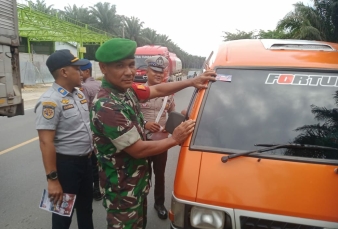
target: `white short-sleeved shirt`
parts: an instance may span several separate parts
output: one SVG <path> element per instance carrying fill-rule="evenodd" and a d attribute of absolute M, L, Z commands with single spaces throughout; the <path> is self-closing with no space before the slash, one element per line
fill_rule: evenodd
<path fill-rule="evenodd" d="M 90 129 L 89 113 L 87 100 L 82 92 L 76 89 L 72 92 L 68 92 L 67 90 L 55 83 L 53 83 L 52 87 L 43 94 L 38 101 L 35 107 L 36 119 L 36 130 L 56 130 L 54 141 L 57 153 L 68 155 L 75 155 L 79 156 L 87 154 L 93 150 L 91 130 Z"/>

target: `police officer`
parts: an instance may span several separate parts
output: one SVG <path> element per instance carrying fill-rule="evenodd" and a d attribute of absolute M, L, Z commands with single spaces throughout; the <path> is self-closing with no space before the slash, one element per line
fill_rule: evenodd
<path fill-rule="evenodd" d="M 92 196 L 93 188 L 92 169 L 90 155 L 93 149 L 90 129 L 88 105 L 86 100 L 84 94 L 74 87 L 81 87 L 81 73 L 80 66 L 89 63 L 85 60 L 80 60 L 71 54 L 70 50 L 59 50 L 50 55 L 45 63 L 55 80 L 51 88 L 42 95 L 35 106 L 36 120 L 36 128 L 38 132 L 43 161 L 47 178 L 49 198 L 56 204 L 61 205 L 63 198 L 63 193 L 76 194 L 75 207 L 77 210 L 78 229 L 93 229 L 92 212 Z M 61 216 L 57 214 L 52 214 L 52 229 L 64 229 L 70 227 L 72 217 Z"/>
<path fill-rule="evenodd" d="M 166 97 L 159 97 L 151 99 L 146 102 L 141 104 L 141 110 L 143 114 L 146 121 L 145 127 L 146 131 L 147 140 L 158 140 L 163 139 L 168 137 L 168 133 L 163 133 L 163 127 L 165 126 L 167 114 L 175 110 L 174 96 L 171 95 Z M 163 219 L 167 219 L 167 210 L 164 205 L 165 197 L 165 170 L 167 158 L 167 150 L 162 153 L 154 156 L 149 157 L 150 177 L 152 176 L 151 167 L 153 167 L 155 177 L 154 188 L 154 196 L 155 202 L 154 207 L 157 212 L 159 218 Z M 164 75 L 164 69 L 168 68 L 169 61 L 165 57 L 157 55 L 147 59 L 145 62 L 147 63 L 147 76 L 148 82 L 144 85 L 151 86 L 159 84 L 163 81 Z M 158 115 L 161 115 L 158 121 L 159 122 L 155 122 Z M 164 106 L 164 111 L 160 114 L 163 106 Z"/>
<path fill-rule="evenodd" d="M 188 80 L 172 83 L 160 84 L 150 87 L 133 83 L 136 71 L 134 57 L 136 49 L 136 42 L 127 39 L 115 38 L 106 42 L 97 50 L 95 55 L 104 76 L 101 87 L 94 101 L 94 105 L 91 111 L 91 127 L 93 134 L 95 151 L 100 165 L 100 186 L 105 189 L 103 204 L 107 211 L 107 229 L 132 228 L 146 228 L 146 199 L 149 189 L 149 173 L 147 157 L 159 154 L 182 142 L 192 133 L 195 123 L 192 119 L 183 123 L 175 129 L 171 137 L 158 141 L 146 141 L 144 130 L 144 119 L 140 108 L 139 101 L 145 101 L 152 98 L 170 95 L 186 87 L 193 86 L 200 88 L 206 88 L 205 81 L 210 80 L 215 80 L 215 71 L 208 71 L 193 80 Z"/>
<path fill-rule="evenodd" d="M 92 108 L 92 102 L 101 85 L 101 81 L 96 81 L 92 76 L 92 66 L 91 62 L 88 61 L 89 63 L 80 67 L 80 68 L 82 72 L 83 81 L 82 86 L 80 89 L 84 94 L 86 99 L 87 99 L 89 110 Z M 93 172 L 93 179 L 94 183 L 93 194 L 93 198 L 97 201 L 102 200 L 103 196 L 100 190 L 99 183 L 99 179 L 98 168 L 97 159 L 95 153 L 92 153 L 91 156 Z"/>

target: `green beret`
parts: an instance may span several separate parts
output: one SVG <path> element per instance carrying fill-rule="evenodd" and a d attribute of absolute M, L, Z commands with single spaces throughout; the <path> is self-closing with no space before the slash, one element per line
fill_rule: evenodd
<path fill-rule="evenodd" d="M 106 63 L 119 61 L 121 60 L 128 59 L 132 59 L 136 58 L 134 57 L 137 45 L 135 41 L 127 39 L 119 38 L 114 38 L 112 39 L 107 41 L 99 47 L 95 54 L 96 59 L 100 62 Z"/>

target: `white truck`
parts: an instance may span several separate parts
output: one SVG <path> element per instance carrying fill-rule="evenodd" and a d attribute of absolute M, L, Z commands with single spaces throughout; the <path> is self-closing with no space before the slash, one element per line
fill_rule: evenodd
<path fill-rule="evenodd" d="M 4 116 L 11 117 L 19 115 L 24 115 L 24 109 L 22 96 L 21 89 L 21 83 L 19 61 L 19 39 L 18 24 L 17 5 L 16 0 L 0 0 L 0 116 Z"/>

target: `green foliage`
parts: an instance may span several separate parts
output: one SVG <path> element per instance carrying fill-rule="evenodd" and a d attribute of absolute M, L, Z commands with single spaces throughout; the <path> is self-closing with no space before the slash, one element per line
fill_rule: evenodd
<path fill-rule="evenodd" d="M 119 35 L 118 32 L 122 22 L 120 16 L 116 14 L 116 9 L 115 5 L 111 5 L 111 4 L 107 2 L 101 3 L 103 2 L 99 2 L 89 8 L 90 15 L 94 16 L 96 20 L 95 21 L 93 25 L 94 26 L 109 33 L 111 33 L 115 35 Z"/>
<path fill-rule="evenodd" d="M 224 39 L 224 41 L 238 40 L 243 39 L 254 39 L 256 38 L 255 31 L 246 32 L 244 31 L 237 30 L 237 33 L 226 32 L 222 32 L 225 34 L 222 36 Z"/>
<path fill-rule="evenodd" d="M 262 30 L 259 31 L 257 38 L 262 39 L 289 39 L 291 38 L 289 34 L 284 32 L 284 31 L 276 29 L 277 30 L 270 30 L 266 31 Z"/>
<path fill-rule="evenodd" d="M 244 39 L 290 39 L 313 40 L 320 40 L 332 42 L 338 42 L 338 0 L 313 0 L 314 4 L 313 7 L 305 5 L 301 2 L 294 4 L 294 10 L 286 14 L 278 23 L 276 29 L 267 31 L 261 30 L 257 31 L 251 31 L 247 32 L 238 30 L 234 33 L 228 32 L 222 32 L 224 33 L 223 37 L 225 41 Z"/>
<path fill-rule="evenodd" d="M 89 12 L 91 11 L 87 8 L 82 7 L 84 6 L 78 7 L 74 4 L 73 6 L 69 5 L 65 7 L 64 6 L 64 10 L 62 13 L 66 16 L 74 19 L 83 23 L 91 25 L 95 25 L 96 23 L 96 19 L 94 15 Z"/>
<path fill-rule="evenodd" d="M 44 0 L 35 0 L 36 2 L 29 0 L 28 2 L 32 8 L 49 14 L 55 14 L 57 13 L 74 19 L 78 21 L 105 31 L 118 37 L 122 37 L 134 40 L 137 42 L 138 46 L 149 45 L 159 45 L 167 47 L 172 52 L 173 52 L 181 59 L 183 67 L 188 68 L 201 68 L 206 57 L 195 56 L 191 55 L 184 51 L 165 34 L 159 34 L 154 30 L 150 28 L 143 28 L 144 22 L 135 17 L 127 17 L 123 15 L 118 15 L 115 6 L 108 2 L 99 2 L 88 8 L 81 6 L 72 5 L 65 6 L 63 11 L 60 11 L 53 9 L 53 5 L 47 6 Z M 90 45 L 85 45 L 87 48 L 86 58 L 93 58 L 95 52 L 96 46 Z"/>
<path fill-rule="evenodd" d="M 299 2 L 294 5 L 294 10 L 288 13 L 283 19 L 279 21 L 277 25 L 277 29 L 278 29 L 288 32 L 292 38 L 296 39 L 311 40 L 325 40 L 325 33 L 322 32 L 321 21 L 315 9 L 309 6 L 305 6 L 303 3 Z"/>
<path fill-rule="evenodd" d="M 144 44 L 145 39 L 143 35 L 142 36 L 142 31 L 144 22 L 140 21 L 140 19 L 135 17 L 124 17 L 123 23 L 125 34 L 125 38 L 130 39 L 136 41 L 137 45 L 139 46 L 143 44 Z"/>
<path fill-rule="evenodd" d="M 43 12 L 44 13 L 50 14 L 54 14 L 58 11 L 54 9 L 52 5 L 47 6 L 44 0 L 36 0 L 36 2 L 34 2 L 30 0 L 26 0 L 28 5 L 33 9 L 39 11 Z"/>

